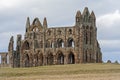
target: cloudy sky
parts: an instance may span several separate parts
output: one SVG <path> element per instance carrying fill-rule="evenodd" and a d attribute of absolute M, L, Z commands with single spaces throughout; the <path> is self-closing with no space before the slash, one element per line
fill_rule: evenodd
<path fill-rule="evenodd" d="M 96 22 L 98 32 L 98 36 L 97 37 L 100 44 L 103 55 L 103 61 L 105 61 L 109 59 L 113 61 L 113 62 L 117 60 L 120 62 L 120 1 L 118 0 L 0 0 L 0 52 L 4 52 L 8 50 L 8 45 L 10 37 L 11 36 L 13 35 L 15 38 L 17 34 L 22 34 L 24 37 L 26 17 L 27 18 L 29 15 L 31 23 L 34 18 L 37 17 L 39 18 L 41 22 L 43 22 L 43 18 L 46 17 L 47 17 L 49 27 L 50 26 L 65 26 L 74 25 L 75 23 L 75 15 L 78 9 L 79 10 L 82 12 L 83 12 L 84 7 L 88 7 L 90 12 L 93 10 L 95 14 L 97 19 L 97 24 Z"/>

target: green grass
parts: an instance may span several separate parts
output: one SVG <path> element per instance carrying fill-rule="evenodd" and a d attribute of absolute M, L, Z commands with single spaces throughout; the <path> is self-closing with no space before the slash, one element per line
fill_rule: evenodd
<path fill-rule="evenodd" d="M 91 76 L 89 75 L 95 76 L 93 75 L 97 76 L 101 76 L 100 75 L 104 77 L 108 76 L 108 75 L 119 75 L 120 77 L 120 65 L 118 64 L 72 64 L 70 65 L 59 65 L 43 66 L 36 67 L 26 68 L 0 68 L 0 80 L 32 80 L 34 79 L 39 80 L 43 79 L 48 80 L 52 80 L 56 79 L 55 80 L 59 78 L 61 76 L 68 76 L 68 78 L 67 79 L 69 80 L 69 77 L 71 77 L 75 79 L 77 80 L 77 78 L 74 78 L 77 75 L 78 75 L 77 77 L 81 76 L 82 74 L 84 78 L 85 77 L 86 80 L 87 76 L 85 75 Z M 58 80 L 66 80 L 66 79 L 67 78 L 63 77 Z M 90 80 L 92 80 L 91 78 Z M 111 78 L 110 80 L 112 80 Z M 113 76 L 110 76 L 111 77 Z M 70 79 L 72 80 L 71 78 Z"/>

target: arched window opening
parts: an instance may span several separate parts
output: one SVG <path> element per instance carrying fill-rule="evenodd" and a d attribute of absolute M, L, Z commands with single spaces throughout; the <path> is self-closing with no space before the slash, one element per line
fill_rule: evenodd
<path fill-rule="evenodd" d="M 69 38 L 68 41 L 68 47 L 74 47 L 74 42 L 72 38 Z"/>
<path fill-rule="evenodd" d="M 28 50 L 30 49 L 30 46 L 28 42 L 26 40 L 23 45 L 23 49 Z"/>
<path fill-rule="evenodd" d="M 27 54 L 25 54 L 25 67 L 29 67 L 29 55 Z"/>
<path fill-rule="evenodd" d="M 62 42 L 62 49 L 64 46 L 64 42 Z"/>
<path fill-rule="evenodd" d="M 48 65 L 52 65 L 54 60 L 53 55 L 52 53 L 49 53 L 47 57 L 47 63 Z"/>
<path fill-rule="evenodd" d="M 69 34 L 72 34 L 72 30 L 70 28 L 69 30 Z"/>
<path fill-rule="evenodd" d="M 62 52 L 59 52 L 57 56 L 57 64 L 64 64 L 64 56 Z"/>
<path fill-rule="evenodd" d="M 68 56 L 68 63 L 70 64 L 74 64 L 75 62 L 74 54 L 71 52 L 70 53 Z"/>
<path fill-rule="evenodd" d="M 64 43 L 62 39 L 58 39 L 57 42 L 57 46 L 58 48 L 62 47 L 63 48 L 64 47 Z"/>
<path fill-rule="evenodd" d="M 52 42 L 51 48 L 54 48 L 54 43 Z"/>
<path fill-rule="evenodd" d="M 37 32 L 40 30 L 36 27 L 35 28 L 34 27 L 32 31 Z"/>

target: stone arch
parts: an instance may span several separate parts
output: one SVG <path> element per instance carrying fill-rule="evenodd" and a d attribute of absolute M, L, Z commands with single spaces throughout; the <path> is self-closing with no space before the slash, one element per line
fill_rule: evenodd
<path fill-rule="evenodd" d="M 42 25 L 38 18 L 35 18 L 33 21 L 32 25 L 31 30 L 32 31 L 36 32 L 41 30 L 42 29 Z"/>
<path fill-rule="evenodd" d="M 64 47 L 64 43 L 63 39 L 59 38 L 58 40 L 57 38 L 57 46 L 58 48 L 62 47 L 63 48 Z"/>
<path fill-rule="evenodd" d="M 62 51 L 58 51 L 57 54 L 57 64 L 64 64 L 64 53 L 63 55 Z"/>
<path fill-rule="evenodd" d="M 47 63 L 48 65 L 52 65 L 54 62 L 54 57 L 52 53 L 50 52 L 48 52 L 47 57 Z"/>
<path fill-rule="evenodd" d="M 68 64 L 74 64 L 75 62 L 75 56 L 73 52 L 70 52 L 68 55 Z"/>
<path fill-rule="evenodd" d="M 69 48 L 70 47 L 74 47 L 74 42 L 73 38 L 68 38 L 67 43 Z"/>
<path fill-rule="evenodd" d="M 72 34 L 72 29 L 69 29 L 68 33 L 71 34 Z"/>
<path fill-rule="evenodd" d="M 25 67 L 29 67 L 30 65 L 29 66 L 29 61 L 30 59 L 28 54 L 26 54 L 25 53 L 24 58 Z"/>
<path fill-rule="evenodd" d="M 30 48 L 30 45 L 28 41 L 26 40 L 23 44 L 22 49 L 27 50 L 31 49 Z"/>

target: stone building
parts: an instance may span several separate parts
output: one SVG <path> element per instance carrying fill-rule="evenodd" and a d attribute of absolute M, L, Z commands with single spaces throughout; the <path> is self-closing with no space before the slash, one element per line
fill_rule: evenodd
<path fill-rule="evenodd" d="M 9 60 L 8 62 L 9 57 L 7 52 L 0 52 L 0 67 L 8 67 L 9 65 Z"/>
<path fill-rule="evenodd" d="M 23 41 L 21 35 L 17 35 L 17 39 L 16 50 L 14 50 L 14 40 L 12 36 L 9 43 L 8 50 L 9 60 L 10 66 L 15 67 L 28 67 L 46 65 L 50 65 L 65 64 L 69 64 L 88 63 L 101 63 L 102 61 L 102 55 L 101 50 L 99 44 L 97 40 L 97 36 L 96 19 L 95 15 L 93 11 L 92 10 L 91 14 L 86 6 L 82 14 L 81 13 L 80 11 L 77 11 L 75 18 L 75 25 L 71 26 L 61 27 L 48 27 L 46 18 L 45 17 L 42 25 L 38 18 L 35 18 L 31 25 L 29 18 L 27 18 L 26 25 L 25 35 Z"/>

